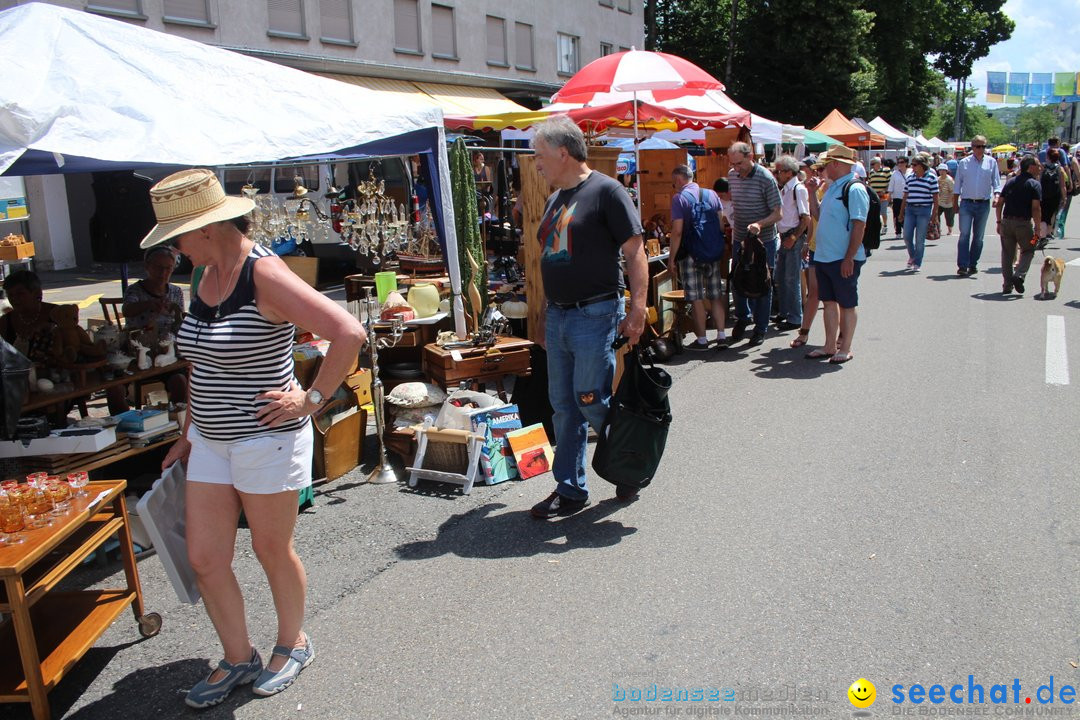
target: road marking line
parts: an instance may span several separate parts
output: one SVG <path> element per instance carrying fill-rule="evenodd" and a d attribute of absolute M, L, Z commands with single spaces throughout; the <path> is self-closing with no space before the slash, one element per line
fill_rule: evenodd
<path fill-rule="evenodd" d="M 1072 260 L 1067 262 L 1066 265 L 1071 266 L 1080 266 L 1080 258 L 1076 258 Z"/>
<path fill-rule="evenodd" d="M 79 302 L 78 305 L 80 309 L 86 309 L 98 303 L 99 299 L 104 296 L 102 294 L 94 294 Z"/>
<path fill-rule="evenodd" d="M 1057 385 L 1068 385 L 1070 381 L 1066 345 L 1064 316 L 1048 315 L 1046 319 L 1046 347 L 1045 378 L 1046 384 Z"/>

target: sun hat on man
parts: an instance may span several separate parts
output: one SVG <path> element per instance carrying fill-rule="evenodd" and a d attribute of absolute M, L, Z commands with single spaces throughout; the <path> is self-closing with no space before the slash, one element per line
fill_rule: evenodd
<path fill-rule="evenodd" d="M 214 173 L 206 169 L 190 169 L 175 173 L 163 179 L 150 189 L 151 200 L 157 223 L 140 244 L 140 248 L 146 249 L 164 242 L 171 238 L 213 223 L 232 219 L 249 213 L 254 207 L 252 199 L 227 196 Z"/>
<path fill-rule="evenodd" d="M 818 157 L 818 166 L 823 166 L 830 162 L 839 162 L 845 164 L 854 166 L 858 160 L 857 151 L 842 145 L 836 145 L 829 148 Z"/>

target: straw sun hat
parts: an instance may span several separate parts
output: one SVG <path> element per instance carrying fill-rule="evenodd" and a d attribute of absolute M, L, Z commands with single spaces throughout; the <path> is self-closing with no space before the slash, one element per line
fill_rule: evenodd
<path fill-rule="evenodd" d="M 212 171 L 205 169 L 191 169 L 172 174 L 149 189 L 157 224 L 140 243 L 140 248 L 146 249 L 159 244 L 171 238 L 216 222 L 227 220 L 247 214 L 255 207 L 251 199 L 226 196 L 217 178 Z"/>
<path fill-rule="evenodd" d="M 858 159 L 857 153 L 853 150 L 842 145 L 836 145 L 831 147 L 825 152 L 818 156 L 818 162 L 814 167 L 821 167 L 830 162 L 838 162 L 850 165 L 854 165 Z"/>

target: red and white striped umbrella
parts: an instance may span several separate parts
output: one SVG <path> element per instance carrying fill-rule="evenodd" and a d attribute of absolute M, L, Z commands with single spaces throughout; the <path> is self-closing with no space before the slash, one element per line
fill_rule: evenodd
<path fill-rule="evenodd" d="M 642 51 L 632 49 L 603 57 L 591 62 L 575 74 L 552 98 L 553 102 L 590 104 L 594 95 L 612 93 L 630 93 L 651 91 L 652 99 L 662 101 L 690 94 L 699 95 L 709 90 L 723 90 L 724 86 L 720 81 L 689 61 L 674 55 L 660 52 Z"/>

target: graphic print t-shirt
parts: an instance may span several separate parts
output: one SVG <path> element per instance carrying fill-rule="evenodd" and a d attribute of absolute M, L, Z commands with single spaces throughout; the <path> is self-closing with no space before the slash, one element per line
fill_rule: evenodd
<path fill-rule="evenodd" d="M 541 269 L 545 292 L 549 300 L 561 303 L 572 303 L 618 291 L 623 287 L 618 257 L 620 247 L 626 240 L 642 232 L 636 211 L 625 189 L 617 181 L 594 170 L 583 182 L 573 188 L 558 191 L 549 198 L 536 236 L 542 246 Z"/>

